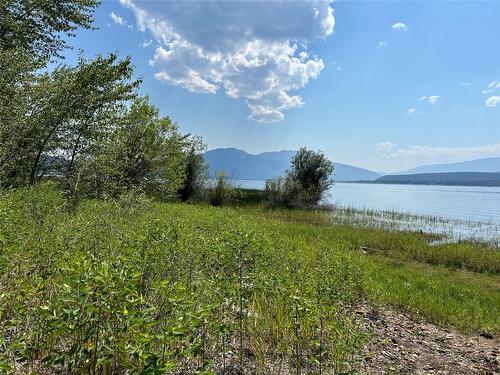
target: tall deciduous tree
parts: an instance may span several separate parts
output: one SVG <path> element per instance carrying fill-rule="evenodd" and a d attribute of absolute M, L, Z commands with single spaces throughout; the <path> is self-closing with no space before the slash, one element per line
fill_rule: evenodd
<path fill-rule="evenodd" d="M 92 28 L 93 12 L 100 1 L 92 0 L 0 0 L 0 185 L 18 185 L 34 178 L 45 148 L 54 139 L 55 131 L 51 132 L 50 129 L 60 130 L 60 124 L 63 120 L 62 111 L 56 106 L 49 107 L 50 102 L 57 102 L 56 97 L 64 98 L 67 88 L 55 80 L 63 75 L 61 69 L 51 76 L 37 74 L 54 57 L 59 57 L 63 49 L 68 46 L 64 38 L 73 35 L 77 27 Z M 48 125 L 49 118 L 56 122 Z"/>
<path fill-rule="evenodd" d="M 3 122 L 0 127 L 0 138 L 10 140 L 0 148 L 0 181 L 8 185 L 21 185 L 26 182 L 33 183 L 55 164 L 51 162 L 58 159 L 64 161 L 56 173 L 70 177 L 78 157 L 84 156 L 105 130 L 116 111 L 134 96 L 134 91 L 140 82 L 131 80 L 133 70 L 129 58 L 119 61 L 114 53 L 106 57 L 98 57 L 90 62 L 81 58 L 76 67 L 59 66 L 53 72 L 40 75 L 33 78 L 23 91 L 26 101 L 25 105 L 17 111 L 16 121 Z"/>
<path fill-rule="evenodd" d="M 88 194 L 98 196 L 103 194 L 116 195 L 128 190 L 137 189 L 163 199 L 176 196 L 185 178 L 182 137 L 178 131 L 177 126 L 167 117 L 160 117 L 158 109 L 151 104 L 147 98 L 138 98 L 119 120 L 115 129 L 102 144 L 95 157 L 88 161 L 84 171 L 83 182 Z"/>

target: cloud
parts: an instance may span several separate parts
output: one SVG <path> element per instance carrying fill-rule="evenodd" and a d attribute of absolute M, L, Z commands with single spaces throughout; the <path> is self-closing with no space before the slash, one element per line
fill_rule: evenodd
<path fill-rule="evenodd" d="M 114 22 L 115 23 L 121 26 L 125 26 L 127 23 L 124 18 L 118 15 L 111 11 L 110 16 Z"/>
<path fill-rule="evenodd" d="M 470 82 L 463 82 L 462 85 L 463 87 L 468 88 L 470 86 Z"/>
<path fill-rule="evenodd" d="M 144 48 L 146 48 L 152 45 L 153 41 L 154 40 L 149 39 L 151 40 L 146 40 L 144 39 L 142 44 L 140 45 Z"/>
<path fill-rule="evenodd" d="M 391 26 L 392 29 L 398 31 L 406 31 L 408 30 L 408 26 L 405 24 L 401 22 L 397 22 Z"/>
<path fill-rule="evenodd" d="M 406 148 L 396 148 L 396 144 L 389 142 L 386 142 L 375 145 L 376 151 L 382 153 L 385 157 L 397 159 L 398 158 L 408 158 L 406 159 L 417 158 L 434 159 L 440 157 L 449 157 L 464 158 L 485 156 L 494 155 L 500 155 L 500 143 L 495 144 L 483 145 L 468 147 L 441 147 L 422 145 L 412 145 Z M 380 147 L 385 144 L 390 145 L 390 147 Z"/>
<path fill-rule="evenodd" d="M 431 96 L 428 98 L 428 102 L 431 104 L 433 104 L 437 103 L 438 99 L 439 101 L 440 96 L 433 95 L 435 96 Z"/>
<path fill-rule="evenodd" d="M 430 104 L 436 104 L 440 97 L 441 96 L 435 95 L 431 96 L 423 96 L 417 100 L 420 101 L 425 101 L 429 103 Z"/>
<path fill-rule="evenodd" d="M 374 145 L 377 152 L 388 153 L 392 151 L 396 145 L 395 143 L 391 142 L 381 142 Z"/>
<path fill-rule="evenodd" d="M 388 43 L 385 41 L 380 41 L 378 44 L 378 48 L 383 48 L 388 46 Z"/>
<path fill-rule="evenodd" d="M 180 86 L 192 92 L 212 94 L 223 90 L 229 97 L 243 99 L 250 112 L 248 117 L 263 124 L 284 120 L 284 110 L 301 107 L 304 103 L 297 91 L 319 76 L 324 67 L 323 61 L 308 49 L 310 42 L 322 39 L 332 34 L 335 22 L 330 2 L 321 0 L 254 2 L 211 1 L 189 2 L 130 0 L 120 0 L 123 5 L 134 13 L 138 29 L 142 32 L 150 34 L 158 45 L 149 63 L 157 70 L 155 78 L 169 85 Z"/>
<path fill-rule="evenodd" d="M 416 110 L 415 108 L 412 108 L 408 109 L 408 111 L 409 114 L 413 114 L 417 111 Z"/>
<path fill-rule="evenodd" d="M 499 105 L 500 103 L 500 96 L 492 96 L 488 98 L 485 103 L 487 107 L 496 107 L 498 103 Z"/>
<path fill-rule="evenodd" d="M 494 80 L 489 83 L 487 88 L 481 92 L 484 94 L 488 94 L 494 92 L 495 90 L 500 88 L 500 81 L 498 81 Z"/>

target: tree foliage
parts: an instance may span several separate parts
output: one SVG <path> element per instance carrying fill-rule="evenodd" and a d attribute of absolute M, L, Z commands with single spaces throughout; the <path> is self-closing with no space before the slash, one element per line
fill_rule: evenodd
<path fill-rule="evenodd" d="M 92 27 L 93 13 L 99 2 L 98 0 L 0 0 L 0 51 L 21 51 L 28 56 L 33 57 L 34 61 L 44 61 L 54 56 L 60 57 L 60 51 L 67 46 L 63 36 L 72 36 L 78 27 L 90 29 Z"/>
<path fill-rule="evenodd" d="M 84 167 L 82 178 L 89 195 L 107 194 L 117 196 L 123 192 L 135 189 L 162 198 L 175 196 L 185 178 L 182 136 L 179 132 L 176 124 L 167 117 L 160 117 L 158 109 L 152 105 L 147 97 L 135 99 L 130 108 L 125 111 L 118 119 L 115 127 L 100 144 L 93 157 L 89 159 Z"/>
<path fill-rule="evenodd" d="M 90 62 L 81 58 L 76 67 L 60 66 L 51 72 L 34 76 L 22 91 L 23 98 L 16 113 L 15 120 L 2 122 L 0 129 L 0 139 L 7 140 L 0 149 L 0 181 L 7 185 L 18 186 L 28 182 L 32 184 L 49 172 L 69 176 L 80 157 L 84 157 L 106 129 L 115 112 L 134 96 L 134 91 L 139 82 L 130 80 L 133 72 L 130 59 L 119 61 L 114 53 L 106 57 L 98 57 Z M 65 160 L 59 166 L 46 160 Z"/>
<path fill-rule="evenodd" d="M 280 206 L 285 207 L 300 206 L 309 206 L 318 204 L 325 195 L 334 182 L 332 178 L 334 167 L 332 162 L 326 158 L 324 154 L 320 151 L 317 152 L 303 147 L 291 158 L 291 167 L 287 172 L 285 176 L 272 179 L 266 181 L 266 196 L 268 203 L 271 207 L 276 207 Z"/>
<path fill-rule="evenodd" d="M 55 178 L 62 181 L 67 192 L 73 196 L 116 196 L 124 192 L 137 190 L 163 198 L 179 195 L 184 199 L 191 197 L 201 184 L 205 171 L 202 154 L 204 147 L 199 138 L 181 135 L 176 125 L 167 117 L 161 117 L 157 108 L 152 105 L 147 98 L 136 98 L 140 80 L 133 79 L 133 69 L 130 57 L 119 61 L 116 53 L 87 60 L 82 55 L 75 67 L 61 64 L 54 68 L 48 66 L 49 61 L 57 62 L 67 44 L 67 37 L 72 36 L 77 28 L 92 28 L 93 12 L 100 1 L 93 0 L 0 0 L 0 187 L 20 187 L 34 184 L 46 178 Z"/>
<path fill-rule="evenodd" d="M 200 194 L 202 192 L 208 173 L 208 167 L 205 162 L 203 153 L 205 152 L 206 147 L 201 138 L 196 136 L 191 138 L 189 135 L 184 138 L 184 161 L 185 179 L 178 193 L 181 201 L 185 202 Z"/>
<path fill-rule="evenodd" d="M 325 157 L 324 153 L 320 151 L 317 152 L 301 147 L 297 153 L 292 157 L 291 164 L 291 168 L 288 172 L 288 177 L 299 189 L 300 200 L 305 203 L 312 204 L 317 204 L 328 190 L 334 183 L 332 176 L 334 168 L 333 163 Z"/>

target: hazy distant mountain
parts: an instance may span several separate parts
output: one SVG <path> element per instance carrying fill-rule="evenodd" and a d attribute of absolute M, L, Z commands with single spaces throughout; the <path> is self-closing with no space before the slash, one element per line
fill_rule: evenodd
<path fill-rule="evenodd" d="M 233 148 L 221 148 L 208 151 L 205 154 L 205 160 L 209 166 L 209 172 L 212 177 L 217 171 L 224 170 L 229 177 L 237 179 L 242 179 L 263 180 L 276 177 L 284 174 L 286 170 L 290 165 L 290 159 L 297 151 L 288 150 L 272 152 L 266 152 L 259 154 L 250 154 L 244 151 Z M 335 181 L 342 181 L 374 180 L 381 175 L 368 170 L 348 165 L 334 162 L 335 170 Z"/>
<path fill-rule="evenodd" d="M 500 186 L 500 173 L 474 172 L 449 172 L 447 173 L 430 173 L 416 174 L 394 175 L 389 175 L 383 176 L 374 181 L 374 183 L 399 184 L 437 185 L 449 185 L 472 186 Z"/>
<path fill-rule="evenodd" d="M 487 158 L 455 163 L 426 165 L 421 166 L 398 173 L 401 174 L 431 173 L 456 172 L 500 172 L 500 157 L 496 157 L 492 158 Z"/>
<path fill-rule="evenodd" d="M 380 177 L 381 175 L 373 171 L 341 163 L 334 163 L 335 169 L 335 181 L 371 181 L 376 179 Z"/>

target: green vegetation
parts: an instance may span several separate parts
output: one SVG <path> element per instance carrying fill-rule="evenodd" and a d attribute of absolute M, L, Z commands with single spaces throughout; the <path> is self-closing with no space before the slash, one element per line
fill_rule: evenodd
<path fill-rule="evenodd" d="M 482 330 L 500 333 L 500 254 L 495 248 L 462 243 L 430 246 L 427 235 L 334 225 L 331 210 L 269 210 L 262 202 L 264 192 L 235 190 L 221 173 L 213 184 L 207 184 L 203 142 L 195 136 L 181 134 L 176 124 L 136 92 L 141 81 L 134 79 L 131 59 L 118 60 L 116 53 L 87 60 L 82 56 L 76 66 L 61 65 L 50 71 L 48 62 L 59 57 L 66 44 L 63 40 L 78 27 L 91 28 L 93 9 L 98 5 L 94 0 L 34 1 L 7 0 L 0 3 L 0 205 L 0 371 L 24 373 L 131 374 L 196 373 L 352 373 L 369 334 L 356 310 L 361 305 L 393 305 L 442 325 L 450 325 L 467 332 Z M 333 164 L 321 153 L 302 149 L 293 159 L 287 176 L 267 183 L 267 204 L 278 207 L 315 206 L 332 183 Z M 200 201 L 201 196 L 213 206 L 234 205 L 226 208 L 180 204 L 175 201 Z"/>
<path fill-rule="evenodd" d="M 116 200 L 87 200 L 70 210 L 63 194 L 49 185 L 43 184 L 36 187 L 3 194 L 0 202 L 0 363 L 3 368 L 18 366 L 36 372 L 49 368 L 84 373 L 159 373 L 179 371 L 209 373 L 237 368 L 254 369 L 258 373 L 299 372 L 349 371 L 359 358 L 360 350 L 368 335 L 355 311 L 359 304 L 387 304 L 399 307 L 442 325 L 451 325 L 467 332 L 482 330 L 500 333 L 500 313 L 499 256 L 497 251 L 464 244 L 450 244 L 430 248 L 422 234 L 402 233 L 331 226 L 324 211 L 272 210 L 257 208 L 213 208 L 208 206 L 153 202 L 129 193 Z M 363 252 L 362 247 L 374 250 Z"/>
<path fill-rule="evenodd" d="M 265 188 L 267 201 L 270 207 L 308 207 L 317 205 L 331 186 L 333 185 L 332 175 L 334 170 L 333 163 L 325 157 L 324 153 L 310 150 L 303 147 L 291 158 L 290 162 L 291 166 L 285 176 L 267 180 Z"/>
<path fill-rule="evenodd" d="M 180 195 L 184 201 L 196 195 L 204 168 L 202 157 L 204 146 L 199 138 L 180 134 L 177 126 L 169 117 L 161 117 L 157 108 L 146 98 L 138 97 L 139 80 L 135 78 L 130 57 L 119 60 L 116 53 L 88 60 L 81 56 L 75 67 L 64 64 L 60 54 L 68 45 L 66 41 L 78 27 L 92 28 L 93 13 L 99 2 L 94 0 L 28 1 L 8 0 L 0 3 L 0 188 L 18 188 L 33 185 L 48 178 L 58 178 L 67 194 L 75 200 L 90 197 L 115 197 L 130 190 L 139 191 L 163 200 Z M 52 69 L 49 62 L 61 63 Z"/>
<path fill-rule="evenodd" d="M 440 173 L 425 173 L 396 175 L 389 175 L 383 176 L 371 182 L 374 183 L 399 184 L 439 185 L 464 186 L 500 186 L 500 173 L 484 172 L 442 172 Z"/>
<path fill-rule="evenodd" d="M 208 202 L 213 206 L 218 207 L 232 203 L 234 203 L 237 195 L 238 191 L 228 180 L 225 175 L 223 171 L 217 173 L 217 177 L 215 181 L 212 181 L 205 186 L 205 195 Z"/>

